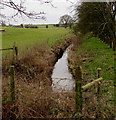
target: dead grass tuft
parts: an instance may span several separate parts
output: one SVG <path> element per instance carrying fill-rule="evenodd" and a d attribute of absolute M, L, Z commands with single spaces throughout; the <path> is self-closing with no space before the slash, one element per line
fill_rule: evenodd
<path fill-rule="evenodd" d="M 22 56 L 21 56 L 15 61 L 13 63 L 15 67 L 15 84 L 16 102 L 13 104 L 8 104 L 11 102 L 9 96 L 10 91 L 9 84 L 10 80 L 9 71 L 9 67 L 12 62 L 13 61 L 3 61 L 3 68 L 2 66 L 3 72 L 3 92 L 2 90 L 3 96 L 3 119 L 9 119 L 9 117 L 15 115 L 15 117 L 20 118 L 51 118 L 55 117 L 57 118 L 62 117 L 66 117 L 66 118 L 71 116 L 73 111 L 74 111 L 74 94 L 72 93 L 53 93 L 52 90 L 51 85 L 52 83 L 51 76 L 53 68 L 54 65 L 57 60 L 59 55 L 61 56 L 60 50 L 64 51 L 66 47 L 70 44 L 71 39 L 68 39 L 68 40 L 58 46 L 56 46 L 52 48 L 50 48 L 46 45 L 42 45 L 34 46 L 27 53 Z M 10 107 L 11 109 L 8 108 Z"/>

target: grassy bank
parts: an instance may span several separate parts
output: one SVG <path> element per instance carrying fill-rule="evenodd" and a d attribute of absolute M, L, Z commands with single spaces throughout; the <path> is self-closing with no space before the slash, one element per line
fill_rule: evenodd
<path fill-rule="evenodd" d="M 93 75 L 93 79 L 97 77 L 96 74 L 96 72 L 97 68 L 101 68 L 102 70 L 102 77 L 106 80 L 114 80 L 114 54 L 113 50 L 108 47 L 110 46 L 108 46 L 102 42 L 102 41 L 97 38 L 93 37 L 94 38 L 86 39 L 85 39 L 82 45 L 78 51 L 77 49 L 76 55 L 80 57 L 80 61 L 85 71 L 84 74 L 86 75 L 84 76 L 89 75 Z"/>
<path fill-rule="evenodd" d="M 87 37 L 83 39 L 81 44 L 79 45 L 78 49 L 73 50 L 71 54 L 70 55 L 69 61 L 71 70 L 75 77 L 75 65 L 77 64 L 80 66 L 82 66 L 83 78 L 83 85 L 84 85 L 94 80 L 95 79 L 97 79 L 97 68 L 101 68 L 102 69 L 101 74 L 101 78 L 102 76 L 104 80 L 105 81 L 101 82 L 101 92 L 100 103 L 99 103 L 101 107 L 100 108 L 100 114 L 101 118 L 110 118 L 114 116 L 114 108 L 113 110 L 114 104 L 114 98 L 113 100 L 114 90 L 113 84 L 114 78 L 114 51 L 111 49 L 104 43 L 99 39 L 95 37 L 91 37 L 87 38 Z M 96 92 L 95 87 L 92 87 L 92 88 L 83 93 L 84 102 L 83 103 L 83 113 L 85 113 L 85 116 L 92 117 L 94 118 L 98 114 L 97 109 Z M 75 44 L 74 47 L 76 46 Z"/>

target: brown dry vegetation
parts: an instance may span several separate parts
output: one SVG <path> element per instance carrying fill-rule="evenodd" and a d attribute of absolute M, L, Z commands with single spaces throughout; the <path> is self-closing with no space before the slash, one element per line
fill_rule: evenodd
<path fill-rule="evenodd" d="M 62 56 L 63 52 L 69 44 L 73 43 L 73 47 L 69 55 L 69 65 L 71 69 L 70 69 L 74 76 L 75 77 L 74 71 L 76 70 L 75 66 L 79 65 L 83 62 L 86 61 L 85 58 L 88 59 L 88 57 L 86 56 L 78 56 L 77 58 L 75 51 L 77 51 L 80 47 L 83 40 L 83 35 L 78 35 L 80 36 L 73 37 L 70 39 L 65 40 L 64 43 L 62 43 L 58 45 L 51 48 L 50 49 L 47 45 L 43 47 L 42 45 L 38 46 L 34 46 L 31 51 L 30 51 L 16 60 L 13 64 L 15 65 L 15 84 L 16 100 L 15 104 L 12 104 L 9 97 L 9 89 L 10 91 L 9 84 L 10 79 L 9 72 L 9 67 L 11 63 L 12 62 L 3 62 L 3 119 L 7 119 L 14 114 L 18 118 L 77 118 L 79 117 L 88 119 L 92 118 L 97 119 L 104 118 L 111 119 L 113 115 L 109 110 L 112 107 L 108 105 L 103 103 L 108 99 L 105 99 L 107 96 L 102 97 L 98 105 L 96 94 L 94 87 L 87 91 L 83 93 L 83 105 L 82 114 L 80 115 L 76 112 L 75 107 L 75 92 L 71 92 L 57 93 L 52 92 L 51 84 L 52 84 L 51 76 L 53 68 L 54 65 L 58 58 Z M 83 74 L 83 84 L 85 84 L 91 81 L 94 76 L 88 75 Z"/>
<path fill-rule="evenodd" d="M 15 61 L 13 63 L 15 67 L 15 90 L 16 100 L 14 104 L 12 104 L 12 100 L 11 102 L 9 96 L 10 91 L 9 84 L 10 79 L 9 70 L 9 66 L 11 65 L 12 61 L 3 61 L 3 89 L 2 93 L 3 99 L 3 119 L 12 119 L 13 115 L 15 115 L 17 119 L 18 118 L 64 118 L 71 117 L 75 110 L 74 105 L 75 107 L 74 94 L 75 93 L 53 93 L 51 87 L 52 82 L 51 80 L 51 76 L 53 68 L 54 65 L 57 60 L 63 53 L 63 52 L 70 43 L 71 39 L 69 38 L 59 45 L 50 48 L 46 45 L 42 46 L 43 45 L 34 46 L 32 49 L 22 56 Z"/>

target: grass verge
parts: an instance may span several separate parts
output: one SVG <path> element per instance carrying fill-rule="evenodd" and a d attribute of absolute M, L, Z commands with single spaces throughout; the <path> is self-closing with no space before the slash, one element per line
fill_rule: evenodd
<path fill-rule="evenodd" d="M 74 48 L 78 45 L 79 47 L 71 51 L 69 59 L 69 65 L 74 76 L 75 76 L 75 67 L 77 63 L 80 66 L 82 66 L 83 76 L 83 85 L 84 85 L 94 80 L 95 79 L 97 79 L 97 68 L 101 68 L 102 69 L 101 74 L 101 78 L 102 76 L 104 80 L 101 84 L 101 88 L 100 105 L 99 114 L 98 111 L 98 104 L 96 100 L 96 91 L 95 87 L 93 87 L 85 92 L 83 92 L 83 96 L 84 100 L 83 105 L 83 112 L 84 116 L 91 118 L 96 118 L 96 116 L 100 116 L 102 118 L 111 118 L 115 116 L 114 113 L 114 73 L 114 51 L 111 49 L 104 43 L 99 39 L 95 37 L 91 37 L 87 38 L 87 37 L 82 40 L 80 39 L 82 38 L 78 38 L 77 41 L 82 41 L 82 42 L 79 46 L 78 44 L 74 46 Z"/>

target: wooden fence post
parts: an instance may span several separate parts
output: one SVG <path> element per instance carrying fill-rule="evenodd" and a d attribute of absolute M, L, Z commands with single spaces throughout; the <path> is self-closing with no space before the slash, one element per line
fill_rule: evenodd
<path fill-rule="evenodd" d="M 98 82 L 97 85 L 97 92 L 96 90 L 97 94 L 97 114 L 96 118 L 98 118 L 99 120 L 100 116 L 100 82 Z M 97 77 L 100 78 L 101 76 L 101 68 L 97 68 Z"/>
<path fill-rule="evenodd" d="M 100 91 L 100 82 L 98 82 L 97 85 L 97 100 L 99 103 Z M 97 77 L 100 78 L 101 76 L 101 68 L 97 68 Z"/>
<path fill-rule="evenodd" d="M 100 78 L 101 76 L 101 68 L 97 68 L 97 77 Z"/>
<path fill-rule="evenodd" d="M 16 59 L 18 58 L 18 47 L 15 47 L 15 51 Z"/>
<path fill-rule="evenodd" d="M 10 66 L 10 93 L 11 101 L 14 101 L 15 99 L 15 91 L 14 78 L 14 66 Z"/>
<path fill-rule="evenodd" d="M 13 50 L 13 61 L 12 61 L 14 64 L 15 56 L 15 43 L 14 41 Z"/>
<path fill-rule="evenodd" d="M 17 60 L 18 56 L 18 46 L 17 48 L 14 41 L 13 50 L 13 62 L 14 64 L 14 60 Z M 15 58 L 16 58 L 17 59 L 15 59 Z"/>
<path fill-rule="evenodd" d="M 81 68 L 82 67 L 78 66 L 75 72 L 76 76 L 75 74 L 76 86 L 75 85 L 76 98 L 76 111 L 80 113 L 82 112 L 82 100 L 83 102 L 82 95 L 82 73 Z"/>

